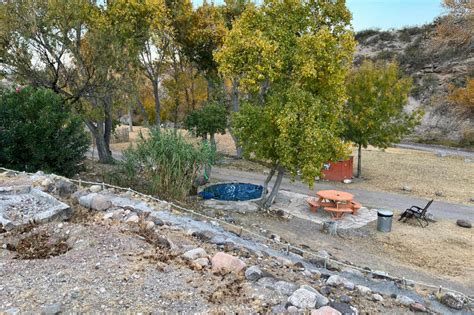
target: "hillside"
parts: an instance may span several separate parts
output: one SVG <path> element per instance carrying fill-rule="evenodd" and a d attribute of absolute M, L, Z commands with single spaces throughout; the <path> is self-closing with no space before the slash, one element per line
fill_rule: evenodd
<path fill-rule="evenodd" d="M 411 76 L 414 84 L 407 110 L 412 110 L 416 108 L 422 108 L 425 113 L 421 125 L 417 127 L 407 140 L 466 146 L 472 146 L 474 141 L 473 117 L 467 118 L 460 117 L 445 98 L 451 85 L 458 87 L 465 85 L 467 77 L 474 77 L 474 41 L 462 47 L 451 45 L 435 48 L 432 41 L 435 29 L 435 24 L 430 24 L 420 27 L 415 27 L 389 31 L 367 30 L 357 33 L 356 38 L 359 43 L 356 53 L 355 63 L 360 64 L 364 59 L 369 58 L 373 60 L 396 60 L 405 74 Z"/>

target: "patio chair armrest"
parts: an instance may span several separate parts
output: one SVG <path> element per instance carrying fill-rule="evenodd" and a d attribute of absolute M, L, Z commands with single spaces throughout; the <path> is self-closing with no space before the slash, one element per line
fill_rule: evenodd
<path fill-rule="evenodd" d="M 411 207 L 406 210 L 416 211 L 420 211 L 423 209 L 417 206 L 411 206 Z"/>

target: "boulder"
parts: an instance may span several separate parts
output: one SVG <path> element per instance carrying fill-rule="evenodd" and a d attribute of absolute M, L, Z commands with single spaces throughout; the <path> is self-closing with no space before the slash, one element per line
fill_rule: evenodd
<path fill-rule="evenodd" d="M 461 227 L 466 228 L 472 228 L 472 223 L 468 220 L 462 219 L 460 219 L 456 221 L 456 224 Z"/>
<path fill-rule="evenodd" d="M 203 258 L 207 256 L 207 255 L 206 251 L 202 248 L 197 248 L 186 251 L 183 255 L 182 253 L 182 257 L 186 260 L 195 260 L 199 258 Z"/>
<path fill-rule="evenodd" d="M 324 306 L 316 310 L 312 310 L 310 314 L 313 315 L 343 315 L 339 311 L 329 306 Z"/>
<path fill-rule="evenodd" d="M 229 272 L 238 273 L 244 269 L 246 265 L 243 261 L 238 258 L 223 252 L 219 252 L 213 256 L 211 260 L 212 268 L 212 272 Z"/>
<path fill-rule="evenodd" d="M 257 281 L 259 279 L 263 276 L 263 274 L 261 270 L 258 266 L 252 266 L 248 268 L 247 268 L 245 272 L 245 276 L 247 280 L 253 281 Z"/>
<path fill-rule="evenodd" d="M 448 292 L 446 292 L 441 298 L 441 303 L 442 303 L 447 306 L 454 309 L 460 310 L 463 308 L 465 301 L 466 303 L 465 298 L 460 295 L 454 293 Z"/>
<path fill-rule="evenodd" d="M 294 292 L 293 293 L 288 299 L 288 302 L 295 306 L 299 308 L 306 309 L 316 308 L 317 302 L 318 297 L 316 293 L 312 291 L 308 290 L 304 288 L 300 288 Z"/>

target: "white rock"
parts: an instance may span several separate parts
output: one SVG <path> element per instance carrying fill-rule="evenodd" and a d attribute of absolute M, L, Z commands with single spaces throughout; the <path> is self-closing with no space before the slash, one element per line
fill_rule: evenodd
<path fill-rule="evenodd" d="M 103 219 L 106 220 L 110 219 L 114 216 L 114 212 L 109 212 L 105 214 L 104 213 Z"/>
<path fill-rule="evenodd" d="M 313 292 L 303 288 L 301 288 L 292 293 L 294 294 L 292 294 L 288 299 L 288 303 L 289 302 L 294 306 L 298 307 L 299 308 L 308 309 L 315 308 L 316 306 L 317 301 L 317 297 L 316 293 Z"/>
<path fill-rule="evenodd" d="M 359 285 L 358 286 L 357 284 L 356 289 L 360 294 L 365 295 L 369 294 L 371 293 L 371 289 L 365 286 Z"/>
<path fill-rule="evenodd" d="M 352 180 L 350 179 L 345 179 L 344 178 L 343 183 L 348 184 L 352 183 Z"/>
<path fill-rule="evenodd" d="M 329 277 L 326 282 L 326 285 L 336 287 L 342 285 L 343 285 L 345 279 L 342 277 L 338 275 L 333 275 Z"/>
<path fill-rule="evenodd" d="M 133 214 L 129 216 L 126 220 L 126 222 L 131 222 L 135 223 L 139 222 L 140 219 L 139 218 L 136 214 Z"/>
<path fill-rule="evenodd" d="M 193 263 L 201 268 L 203 268 L 209 266 L 209 260 L 210 259 L 202 257 L 204 258 L 200 258 L 193 260 Z"/>
<path fill-rule="evenodd" d="M 102 187 L 99 185 L 93 185 L 89 187 L 89 189 L 91 192 L 95 192 L 96 193 L 102 190 Z"/>
<path fill-rule="evenodd" d="M 152 230 L 155 226 L 155 223 L 152 221 L 147 221 L 145 228 L 148 230 Z"/>
<path fill-rule="evenodd" d="M 375 301 L 382 302 L 384 300 L 382 296 L 379 294 L 373 294 L 372 296 L 372 300 Z"/>

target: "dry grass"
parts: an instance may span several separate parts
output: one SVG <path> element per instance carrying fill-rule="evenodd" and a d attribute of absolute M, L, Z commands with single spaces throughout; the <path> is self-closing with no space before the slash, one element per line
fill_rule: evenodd
<path fill-rule="evenodd" d="M 371 190 L 402 193 L 402 186 L 410 186 L 413 190 L 409 193 L 416 196 L 428 198 L 436 197 L 436 199 L 466 204 L 470 204 L 469 198 L 473 197 L 474 177 L 474 162 L 465 162 L 463 158 L 455 157 L 439 157 L 432 153 L 406 149 L 390 148 L 383 150 L 370 147 L 363 150 L 362 159 L 362 170 L 363 180 L 355 180 L 350 187 Z M 219 152 L 224 154 L 235 155 L 235 147 L 232 137 L 228 134 L 216 136 L 217 146 Z M 243 161 L 235 161 L 231 167 L 249 171 L 261 170 L 261 166 Z M 142 127 L 134 127 L 134 131 L 130 133 L 131 143 L 135 142 L 141 131 L 146 137 L 147 129 Z M 112 150 L 122 150 L 128 147 L 130 143 L 111 144 Z M 184 136 L 189 137 L 187 131 L 180 131 Z M 357 158 L 354 159 L 354 166 L 356 166 Z M 441 192 L 441 197 L 435 194 Z M 356 151 L 352 152 L 356 157 Z"/>

